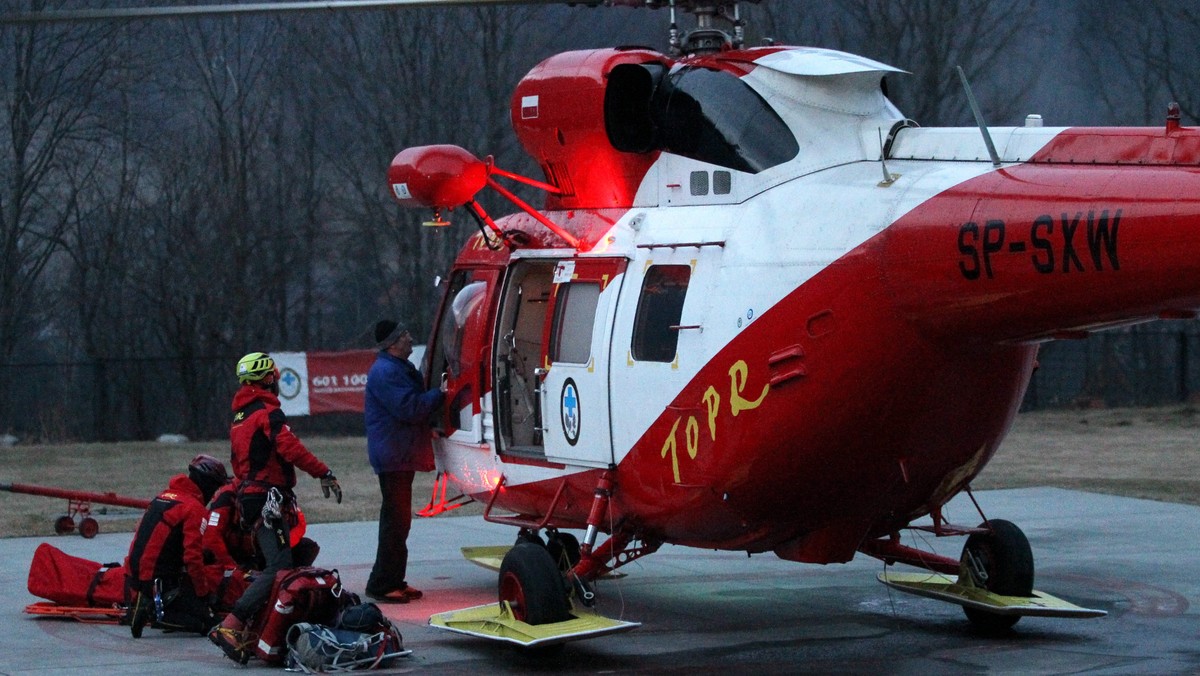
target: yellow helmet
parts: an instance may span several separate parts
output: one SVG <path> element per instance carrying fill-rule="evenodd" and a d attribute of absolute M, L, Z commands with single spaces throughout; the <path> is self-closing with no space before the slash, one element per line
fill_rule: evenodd
<path fill-rule="evenodd" d="M 241 358 L 237 365 L 237 376 L 240 383 L 248 383 L 262 381 L 267 375 L 274 375 L 276 370 L 274 361 L 268 354 L 260 352 L 252 352 Z"/>

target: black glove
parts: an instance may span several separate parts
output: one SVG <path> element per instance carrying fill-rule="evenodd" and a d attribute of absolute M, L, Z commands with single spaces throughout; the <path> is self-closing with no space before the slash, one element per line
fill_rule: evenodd
<path fill-rule="evenodd" d="M 331 491 L 335 497 L 338 504 L 342 502 L 343 493 L 339 483 L 330 469 L 321 479 L 321 487 L 324 498 L 329 499 Z"/>

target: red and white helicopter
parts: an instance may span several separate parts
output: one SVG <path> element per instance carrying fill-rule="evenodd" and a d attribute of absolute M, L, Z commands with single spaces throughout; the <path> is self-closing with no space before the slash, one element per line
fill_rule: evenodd
<path fill-rule="evenodd" d="M 806 47 L 744 47 L 736 2 L 729 0 L 607 0 L 606 5 L 663 8 L 672 13 L 672 55 L 635 47 L 569 52 L 546 59 L 520 81 L 510 103 L 519 142 L 545 172 L 542 180 L 525 179 L 452 145 L 404 149 L 392 160 L 387 183 L 399 204 L 433 210 L 435 224 L 450 210 L 466 210 L 480 225 L 454 262 L 427 354 L 426 374 L 446 374 L 450 397 L 435 434 L 442 479 L 487 506 L 484 518 L 520 527 L 518 544 L 501 552 L 474 552 L 499 567 L 499 605 L 433 617 L 435 626 L 538 646 L 632 627 L 589 614 L 595 580 L 665 544 L 764 553 L 807 564 L 845 562 L 861 554 L 927 571 L 879 576 L 895 588 L 961 604 L 972 623 L 1005 630 L 1023 615 L 1083 617 L 1102 615 L 1033 590 L 1034 562 L 1027 539 L 1013 523 L 950 524 L 941 508 L 968 487 L 999 447 L 1019 408 L 1042 342 L 1107 327 L 1162 318 L 1194 317 L 1200 292 L 1200 132 L 1180 126 L 1177 108 L 1159 128 L 992 127 L 946 128 L 919 128 L 888 100 L 879 83 L 898 69 L 852 54 Z M 907 546 L 899 534 L 913 527 L 968 539 L 958 560 Z M 519 212 L 494 220 L 475 199 L 487 187 L 516 204 Z M 500 181 L 519 181 L 546 191 L 540 208 L 523 201 Z M 673 14 L 694 13 L 696 29 L 679 39 Z"/>
<path fill-rule="evenodd" d="M 545 174 L 546 202 L 539 210 L 516 199 L 497 178 L 521 179 L 454 146 L 427 146 L 401 151 L 388 172 L 393 195 L 404 206 L 468 210 L 481 224 L 455 262 L 429 350 L 429 373 L 449 375 L 450 401 L 436 445 L 444 476 L 465 493 L 489 504 L 485 518 L 519 526 L 523 533 L 500 567 L 500 599 L 530 625 L 567 620 L 570 602 L 588 601 L 594 579 L 667 543 L 775 555 L 805 563 L 847 562 L 860 553 L 938 574 L 880 576 L 898 589 L 961 603 L 971 621 L 993 630 L 1011 627 L 1022 615 L 1097 616 L 1033 590 L 1034 566 L 1028 542 L 1016 525 L 996 519 L 971 528 L 945 522 L 941 507 L 969 486 L 1006 436 L 1030 380 L 1039 343 L 1064 335 L 1159 317 L 1191 316 L 1199 301 L 1200 210 L 1195 203 L 1200 137 L 1171 118 L 1159 129 L 1068 129 L 1047 127 L 923 129 L 906 119 L 885 97 L 880 79 L 901 71 L 869 59 L 825 49 L 738 45 L 736 2 L 610 2 L 692 10 L 700 20 L 675 57 L 645 49 L 603 49 L 560 54 L 541 63 L 520 82 L 510 104 L 514 130 Z M 938 556 L 903 545 L 899 533 L 930 514 L 937 535 L 968 535 L 961 560 Z M 522 212 L 493 221 L 473 197 L 488 186 L 511 198 Z M 446 617 L 434 623 L 470 631 L 474 619 Z M 732 20 L 733 37 L 713 28 L 717 18 Z M 582 543 L 564 530 L 584 529 Z"/>

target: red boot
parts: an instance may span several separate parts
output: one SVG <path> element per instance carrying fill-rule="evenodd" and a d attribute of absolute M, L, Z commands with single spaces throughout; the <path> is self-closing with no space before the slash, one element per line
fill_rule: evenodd
<path fill-rule="evenodd" d="M 226 656 L 237 663 L 245 665 L 250 657 L 249 642 L 245 637 L 243 621 L 230 612 L 222 621 L 209 632 L 208 636 L 213 643 L 222 649 Z"/>

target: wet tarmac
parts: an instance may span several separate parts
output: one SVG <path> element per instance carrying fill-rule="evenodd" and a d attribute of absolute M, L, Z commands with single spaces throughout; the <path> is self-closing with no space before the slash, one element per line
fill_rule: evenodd
<path fill-rule="evenodd" d="M 957 674 L 979 672 L 1037 674 L 1200 674 L 1200 582 L 1197 577 L 1199 507 L 1045 488 L 979 492 L 975 495 L 988 516 L 1016 522 L 1030 539 L 1037 564 L 1036 588 L 1085 606 L 1108 611 L 1106 618 L 1077 620 L 1026 617 L 1007 635 L 992 638 L 973 631 L 959 607 L 892 591 L 874 579 L 884 564 L 863 556 L 845 565 L 813 566 L 782 561 L 772 556 L 667 547 L 622 569 L 626 576 L 599 583 L 600 612 L 644 624 L 632 632 L 570 644 L 555 654 L 530 656 L 514 648 L 429 628 L 429 614 L 495 601 L 496 574 L 462 559 L 460 546 L 511 544 L 515 531 L 474 517 L 442 517 L 414 522 L 408 580 L 427 594 L 412 604 L 383 606 L 414 652 L 383 673 L 700 673 L 824 673 Z M 0 539 L 0 558 L 9 574 L 1 584 L 5 636 L 0 654 L 0 674 L 205 674 L 279 669 L 234 665 L 204 638 L 147 630 L 143 639 L 131 639 L 128 628 L 28 616 L 23 607 L 38 600 L 26 591 L 26 575 L 35 547 L 45 540 L 73 555 L 100 561 L 123 559 L 130 534 L 102 534 L 90 541 L 76 536 Z M 309 533 L 323 546 L 318 565 L 338 569 L 347 588 L 361 593 L 374 558 L 375 522 L 313 525 Z M 963 538 L 918 539 L 906 532 L 904 542 L 957 557 Z M 968 501 L 959 498 L 946 513 L 955 523 L 975 524 L 980 518 Z"/>

